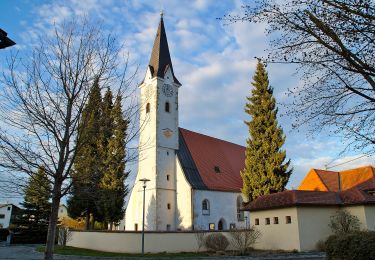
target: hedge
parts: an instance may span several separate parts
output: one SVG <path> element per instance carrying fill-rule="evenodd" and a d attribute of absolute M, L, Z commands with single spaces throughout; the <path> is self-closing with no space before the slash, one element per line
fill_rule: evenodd
<path fill-rule="evenodd" d="M 326 256 L 328 260 L 332 259 L 333 260 L 340 259 L 351 260 L 355 260 L 359 259 L 364 260 L 375 260 L 375 231 L 363 231 L 359 232 L 349 233 L 344 233 L 330 236 L 326 242 Z"/>

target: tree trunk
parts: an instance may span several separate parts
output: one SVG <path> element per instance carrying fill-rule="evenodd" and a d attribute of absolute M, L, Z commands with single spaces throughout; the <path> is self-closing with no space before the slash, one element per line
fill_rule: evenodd
<path fill-rule="evenodd" d="M 88 230 L 90 229 L 90 212 L 88 208 L 86 210 L 86 215 L 85 220 L 86 218 L 85 223 L 85 229 Z"/>
<path fill-rule="evenodd" d="M 55 182 L 54 186 L 52 199 L 51 212 L 48 229 L 46 245 L 45 254 L 45 260 L 53 260 L 53 252 L 55 241 L 56 234 L 56 230 L 58 218 L 58 213 L 60 201 L 60 198 L 61 184 Z"/>

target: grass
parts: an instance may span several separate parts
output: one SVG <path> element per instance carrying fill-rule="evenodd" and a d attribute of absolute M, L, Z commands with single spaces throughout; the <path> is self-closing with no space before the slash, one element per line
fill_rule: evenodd
<path fill-rule="evenodd" d="M 142 255 L 140 254 L 124 253 L 106 252 L 94 250 L 79 248 L 67 246 L 54 246 L 54 254 L 67 255 L 83 256 L 106 257 L 136 257 L 138 258 Z M 144 257 L 181 257 L 192 258 L 208 256 L 208 253 L 182 252 L 180 253 L 146 253 Z M 40 246 L 35 249 L 39 252 L 44 252 L 46 246 Z"/>

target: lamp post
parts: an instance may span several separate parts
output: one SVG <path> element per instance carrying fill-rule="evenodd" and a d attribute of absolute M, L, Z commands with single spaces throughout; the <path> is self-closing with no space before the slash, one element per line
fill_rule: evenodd
<path fill-rule="evenodd" d="M 143 182 L 143 207 L 142 224 L 142 256 L 144 256 L 144 228 L 145 212 L 145 195 L 146 183 L 151 180 L 144 178 L 142 179 L 138 180 L 142 182 Z"/>
<path fill-rule="evenodd" d="M 245 218 L 245 228 L 248 229 L 248 217 L 247 216 L 243 217 Z"/>
<path fill-rule="evenodd" d="M 15 44 L 15 42 L 11 40 L 11 39 L 7 37 L 7 33 L 1 29 L 0 30 L 0 49 L 5 49 L 3 48 L 9 47 Z"/>

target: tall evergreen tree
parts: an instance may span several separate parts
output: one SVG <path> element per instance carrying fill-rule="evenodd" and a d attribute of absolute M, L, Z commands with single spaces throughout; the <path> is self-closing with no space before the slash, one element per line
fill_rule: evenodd
<path fill-rule="evenodd" d="M 51 185 L 46 173 L 43 168 L 39 168 L 38 172 L 30 179 L 24 191 L 24 202 L 20 204 L 24 207 L 23 218 L 28 221 L 29 226 L 36 228 L 43 228 L 47 231 L 48 220 L 50 215 L 51 205 L 49 201 L 51 194 Z"/>
<path fill-rule="evenodd" d="M 124 214 L 124 200 L 127 193 L 128 192 L 124 182 L 128 174 L 125 171 L 125 145 L 126 133 L 128 122 L 124 119 L 122 111 L 121 96 L 117 95 L 115 102 L 108 117 L 103 117 L 103 124 L 102 139 L 105 140 L 106 147 L 103 159 L 103 176 L 100 182 L 100 187 L 101 201 L 99 202 L 100 210 L 104 216 L 105 222 L 110 223 L 112 230 L 112 224 L 122 219 Z M 109 97 L 113 98 L 109 89 L 106 94 L 109 98 L 104 98 L 103 111 L 111 105 Z M 107 118 L 111 119 L 105 124 Z"/>
<path fill-rule="evenodd" d="M 82 120 L 81 125 L 85 125 L 84 129 L 80 127 L 78 133 L 83 140 L 82 145 L 77 153 L 74 165 L 74 171 L 72 181 L 72 189 L 71 196 L 68 200 L 68 212 L 72 217 L 76 217 L 80 216 L 84 213 L 86 217 L 86 229 L 90 229 L 90 216 L 93 215 L 95 219 L 100 219 L 101 215 L 97 210 L 96 204 L 98 199 L 98 194 L 99 182 L 102 176 L 101 167 L 101 163 L 100 146 L 99 141 L 101 137 L 100 124 L 101 126 L 101 105 L 102 99 L 98 80 L 96 80 L 91 89 L 87 105 L 86 105 L 82 114 Z"/>
<path fill-rule="evenodd" d="M 249 129 L 250 136 L 247 140 L 245 167 L 241 174 L 243 181 L 243 185 L 242 192 L 247 199 L 251 201 L 263 195 L 271 193 L 273 191 L 282 191 L 287 183 L 292 172 L 292 169 L 288 169 L 290 164 L 290 159 L 285 163 L 286 155 L 286 151 L 281 149 L 285 141 L 285 136 L 281 127 L 278 127 L 276 102 L 273 94 L 273 90 L 269 85 L 268 75 L 263 64 L 258 60 L 256 71 L 252 81 L 253 88 L 251 97 L 247 97 L 248 102 L 245 107 L 245 112 L 251 116 L 251 120 L 245 122 Z"/>

